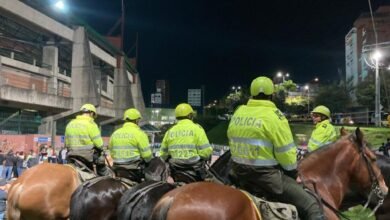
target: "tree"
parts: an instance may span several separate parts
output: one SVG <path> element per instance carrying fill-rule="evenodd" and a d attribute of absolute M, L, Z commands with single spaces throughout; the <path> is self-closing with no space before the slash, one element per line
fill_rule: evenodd
<path fill-rule="evenodd" d="M 360 82 L 359 84 L 356 88 L 356 96 L 357 102 L 361 105 L 366 107 L 370 110 L 373 110 L 375 107 L 375 84 L 373 74 L 369 74 L 364 81 Z"/>
<path fill-rule="evenodd" d="M 375 79 L 374 74 L 368 74 L 368 76 L 361 82 L 359 84 L 356 88 L 356 94 L 357 102 L 361 105 L 367 107 L 371 110 L 375 110 Z M 382 80 L 380 91 L 381 95 L 380 100 L 381 104 L 387 107 L 385 107 L 387 111 L 390 111 L 389 103 L 388 92 L 386 92 L 390 90 L 390 86 L 386 83 L 384 75 L 382 75 L 381 82 Z"/>
<path fill-rule="evenodd" d="M 348 94 L 347 87 L 345 83 L 345 82 L 334 82 L 329 85 L 322 85 L 319 89 L 318 93 L 315 99 L 314 100 L 314 104 L 317 105 L 324 105 L 328 107 L 331 111 L 332 112 L 344 112 L 346 108 L 347 107 L 351 105 L 351 99 L 349 95 Z"/>
<path fill-rule="evenodd" d="M 273 99 L 273 100 L 280 110 L 284 112 L 285 111 L 288 109 L 286 102 L 286 96 L 287 96 L 289 91 L 296 91 L 297 87 L 297 85 L 291 80 L 287 80 L 282 83 L 278 84 L 275 85 L 275 95 Z"/>

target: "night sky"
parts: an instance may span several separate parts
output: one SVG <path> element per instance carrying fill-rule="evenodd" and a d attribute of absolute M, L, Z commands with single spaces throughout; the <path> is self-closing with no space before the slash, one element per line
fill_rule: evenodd
<path fill-rule="evenodd" d="M 250 85 L 251 80 L 260 75 L 274 76 L 277 71 L 289 72 L 294 82 L 305 83 L 318 76 L 323 84 L 340 77 L 339 70 L 345 73 L 344 37 L 352 27 L 354 22 L 362 12 L 369 12 L 367 0 L 279 0 L 266 1 L 256 0 L 169 0 L 161 1 L 153 0 L 125 0 L 126 10 L 125 51 L 129 51 L 134 44 L 136 32 L 139 32 L 139 57 L 138 70 L 141 76 L 143 90 L 146 105 L 150 103 L 150 93 L 155 91 L 155 79 L 166 79 L 170 81 L 172 105 L 186 101 L 188 88 L 199 88 L 204 84 L 206 88 L 206 100 L 216 99 L 227 93 L 232 85 Z M 119 18 L 121 10 L 121 0 L 86 0 L 80 1 L 72 0 L 72 11 L 85 20 L 101 34 L 106 34 Z M 390 4 L 390 0 L 372 0 L 373 11 L 377 9 L 379 5 Z M 132 57 L 135 53 L 133 49 L 128 55 Z"/>

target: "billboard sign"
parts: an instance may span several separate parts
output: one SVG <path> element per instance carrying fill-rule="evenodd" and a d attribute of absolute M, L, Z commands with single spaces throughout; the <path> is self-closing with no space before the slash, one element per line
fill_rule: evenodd
<path fill-rule="evenodd" d="M 200 89 L 188 89 L 188 103 L 192 106 L 197 107 L 201 107 L 202 94 L 202 90 Z"/>

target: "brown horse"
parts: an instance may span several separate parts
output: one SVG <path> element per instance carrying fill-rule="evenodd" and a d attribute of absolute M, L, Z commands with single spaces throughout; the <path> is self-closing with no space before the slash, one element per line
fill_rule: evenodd
<path fill-rule="evenodd" d="M 337 210 L 347 190 L 355 186 L 361 191 L 371 191 L 378 197 L 382 199 L 386 195 L 388 190 L 381 173 L 375 162 L 376 157 L 371 151 L 367 149 L 366 144 L 363 139 L 363 135 L 360 129 L 356 129 L 355 135 L 348 135 L 343 137 L 339 140 L 308 155 L 308 157 L 300 163 L 298 168 L 301 180 L 305 185 L 315 191 L 329 207 L 324 205 L 325 216 L 329 219 L 338 219 L 337 214 L 331 211 L 331 207 Z M 189 219 L 218 219 L 222 220 L 235 219 L 245 219 L 252 220 L 258 218 L 253 213 L 252 206 L 239 191 L 225 186 L 206 183 L 194 183 L 174 190 L 163 196 L 157 204 L 152 215 L 152 220 L 169 219 L 167 220 Z M 244 216 L 238 216 L 244 210 L 246 215 Z"/>
<path fill-rule="evenodd" d="M 196 220 L 200 219 L 215 220 L 235 220 L 239 219 L 244 220 L 262 220 L 254 204 L 249 197 L 239 190 L 231 187 L 214 183 L 204 182 L 198 182 L 196 183 L 191 183 L 175 189 L 165 194 L 159 201 L 153 211 L 151 220 L 161 220 L 165 219 L 170 220 Z"/>
<path fill-rule="evenodd" d="M 61 219 L 68 219 L 70 210 L 69 206 L 71 197 L 72 194 L 80 183 L 77 172 L 72 168 L 73 167 L 55 164 L 43 163 L 24 172 L 12 185 L 8 193 L 7 212 L 7 219 L 12 220 L 17 220 L 21 219 L 28 220 L 40 220 L 44 219 L 48 220 Z"/>
<path fill-rule="evenodd" d="M 384 177 L 385 182 L 389 187 L 390 183 L 390 158 L 387 156 L 376 154 L 377 159 L 376 162 L 378 166 L 381 170 L 381 172 Z M 361 205 L 365 205 L 366 201 L 367 202 L 364 196 L 360 195 L 359 192 L 350 192 L 346 197 L 343 202 L 341 208 L 344 209 L 361 204 Z M 377 220 L 386 220 L 390 219 L 390 194 L 387 194 L 387 195 L 383 202 L 383 205 L 379 207 L 377 211 L 375 212 L 375 216 Z M 371 209 L 374 209 L 377 204 L 369 204 Z"/>

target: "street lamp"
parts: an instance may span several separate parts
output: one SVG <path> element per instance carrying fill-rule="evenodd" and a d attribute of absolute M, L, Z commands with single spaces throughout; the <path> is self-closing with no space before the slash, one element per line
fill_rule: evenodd
<path fill-rule="evenodd" d="M 310 89 L 309 85 L 305 85 L 304 88 L 306 92 L 307 90 L 307 94 L 308 108 L 308 114 L 310 114 L 310 96 L 309 91 L 310 93 Z"/>
<path fill-rule="evenodd" d="M 232 91 L 234 91 L 236 93 L 241 90 L 241 86 L 232 86 Z"/>
<path fill-rule="evenodd" d="M 289 73 L 283 74 L 282 72 L 278 72 L 276 76 L 279 78 L 282 78 L 282 82 L 285 82 L 285 78 L 288 78 L 290 76 Z"/>
<path fill-rule="evenodd" d="M 375 125 L 381 127 L 381 118 L 380 99 L 380 86 L 379 67 L 379 60 L 381 59 L 382 55 L 380 51 L 378 50 L 377 50 L 372 54 L 372 58 L 375 62 L 375 104 Z"/>

